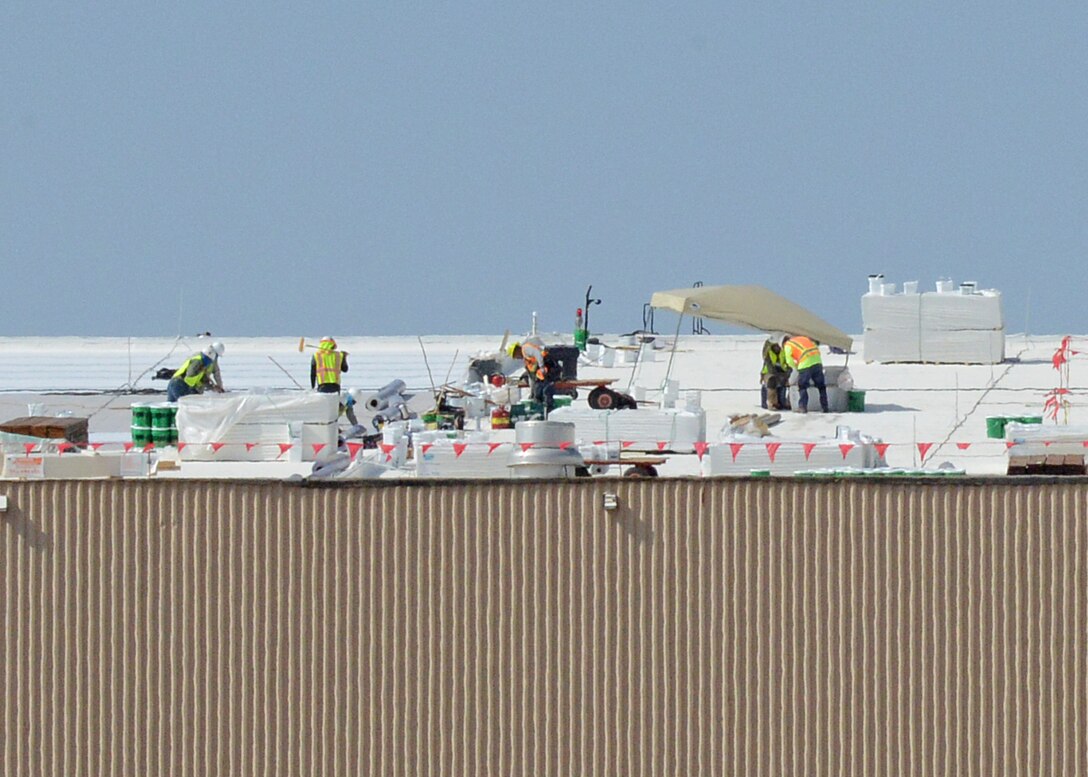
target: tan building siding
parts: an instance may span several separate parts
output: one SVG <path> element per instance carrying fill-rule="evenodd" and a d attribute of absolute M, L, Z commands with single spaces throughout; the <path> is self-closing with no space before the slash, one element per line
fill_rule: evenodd
<path fill-rule="evenodd" d="M 1088 772 L 1088 482 L 931 482 L 702 480 L 596 481 L 528 485 L 508 482 L 300 487 L 280 483 L 162 482 L 3 482 L 9 510 L 0 515 L 0 763 L 4 774 L 383 774 L 1083 774 Z M 609 514 L 600 504 L 605 490 L 618 494 L 621 509 Z"/>

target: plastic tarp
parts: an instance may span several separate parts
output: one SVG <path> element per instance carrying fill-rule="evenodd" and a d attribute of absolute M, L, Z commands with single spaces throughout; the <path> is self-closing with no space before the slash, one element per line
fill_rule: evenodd
<path fill-rule="evenodd" d="M 867 293 L 861 297 L 864 331 L 864 360 L 871 362 L 977 363 L 999 363 L 1004 360 L 1005 328 L 1001 294 L 993 289 L 974 292 L 931 292 L 919 294 L 885 294 Z"/>
<path fill-rule="evenodd" d="M 340 404 L 337 395 L 299 392 L 275 392 L 271 393 L 189 395 L 179 400 L 176 420 L 180 442 L 191 444 L 213 443 L 233 441 L 232 429 L 240 425 L 259 428 L 247 429 L 243 442 L 273 442 L 286 441 L 286 435 L 291 424 L 322 424 L 336 423 Z"/>
<path fill-rule="evenodd" d="M 938 332 L 958 330 L 999 330 L 1005 328 L 1001 293 L 990 290 L 970 294 L 948 293 L 896 294 L 892 295 L 866 294 L 862 296 L 862 316 L 865 329 L 909 329 Z"/>
<path fill-rule="evenodd" d="M 824 344 L 849 350 L 853 342 L 850 336 L 797 304 L 764 287 L 747 285 L 718 285 L 654 292 L 650 303 L 652 307 L 672 310 L 684 315 L 714 319 L 768 332 L 780 332 L 793 335 L 806 335 Z"/>
<path fill-rule="evenodd" d="M 706 416 L 703 408 L 648 408 L 616 410 L 601 410 L 584 407 L 568 407 L 555 408 L 549 415 L 549 420 L 574 423 L 579 444 L 603 441 L 620 441 L 628 445 L 631 450 L 658 452 L 660 443 L 665 443 L 664 449 L 679 452 L 694 451 L 694 443 L 706 440 Z"/>

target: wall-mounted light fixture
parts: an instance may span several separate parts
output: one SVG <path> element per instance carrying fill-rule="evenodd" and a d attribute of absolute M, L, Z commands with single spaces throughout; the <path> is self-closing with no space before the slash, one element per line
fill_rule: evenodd
<path fill-rule="evenodd" d="M 602 496 L 602 505 L 605 511 L 616 511 L 619 507 L 619 498 L 617 494 L 609 492 L 605 492 Z"/>

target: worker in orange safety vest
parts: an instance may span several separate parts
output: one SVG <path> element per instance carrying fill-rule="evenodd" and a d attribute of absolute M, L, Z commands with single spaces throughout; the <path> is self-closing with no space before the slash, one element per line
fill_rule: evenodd
<path fill-rule="evenodd" d="M 818 343 L 805 335 L 787 336 L 782 339 L 782 352 L 787 365 L 796 370 L 798 374 L 799 401 L 794 411 L 807 414 L 808 390 L 810 385 L 815 386 L 818 391 L 822 412 L 829 413 L 829 405 L 823 367 Z"/>
<path fill-rule="evenodd" d="M 508 348 L 508 355 L 523 360 L 529 379 L 531 397 L 536 401 L 543 403 L 545 408 L 545 418 L 554 408 L 555 381 L 559 379 L 561 372 L 561 367 L 549 353 L 542 340 L 536 337 L 531 337 L 522 343 L 516 342 Z"/>

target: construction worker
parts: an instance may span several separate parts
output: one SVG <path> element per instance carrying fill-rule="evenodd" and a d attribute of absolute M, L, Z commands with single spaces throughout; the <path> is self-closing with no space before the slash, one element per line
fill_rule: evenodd
<path fill-rule="evenodd" d="M 340 374 L 348 372 L 347 353 L 337 350 L 337 344 L 333 338 L 326 336 L 320 342 L 317 350 L 312 358 L 310 375 L 311 387 L 316 389 L 319 393 L 340 393 Z"/>
<path fill-rule="evenodd" d="M 790 369 L 786 362 L 779 342 L 774 338 L 768 338 L 763 347 L 763 364 L 761 372 L 761 408 L 766 409 L 779 410 L 788 409 L 789 405 L 787 393 Z"/>
<path fill-rule="evenodd" d="M 822 412 L 829 413 L 829 407 L 823 367 L 818 344 L 807 336 L 786 336 L 782 340 L 782 352 L 787 365 L 798 372 L 799 401 L 795 411 L 801 413 L 807 413 L 808 389 L 810 385 L 815 386 L 818 391 Z"/>
<path fill-rule="evenodd" d="M 554 408 L 555 383 L 561 373 L 560 365 L 549 353 L 542 340 L 536 337 L 531 337 L 523 343 L 515 342 L 507 349 L 510 357 L 522 359 L 529 377 L 530 395 L 533 400 L 543 403 L 546 417 Z"/>
<path fill-rule="evenodd" d="M 201 394 L 209 387 L 216 392 L 223 393 L 224 388 L 217 359 L 225 353 L 225 346 L 220 342 L 214 342 L 185 361 L 179 369 L 175 371 L 167 386 L 167 402 L 177 402 L 180 397 L 193 394 Z"/>

